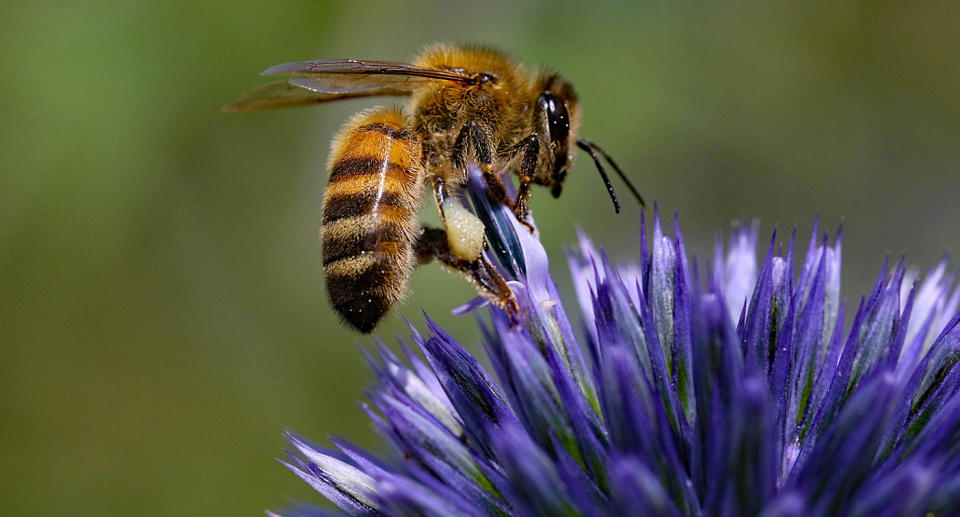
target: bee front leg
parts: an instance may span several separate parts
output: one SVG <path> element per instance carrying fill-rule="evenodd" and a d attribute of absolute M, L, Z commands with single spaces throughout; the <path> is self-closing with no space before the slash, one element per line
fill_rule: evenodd
<path fill-rule="evenodd" d="M 424 227 L 415 244 L 415 251 L 420 264 L 426 264 L 436 258 L 443 266 L 455 272 L 470 282 L 477 290 L 479 294 L 495 305 L 507 311 L 511 318 L 516 319 L 519 311 L 516 299 L 506 282 L 490 261 L 482 254 L 474 260 L 465 260 L 458 257 L 450 247 L 448 236 L 444 230 Z"/>
<path fill-rule="evenodd" d="M 519 171 L 519 182 L 515 201 L 510 205 L 519 222 L 525 226 L 532 234 L 536 229 L 525 219 L 529 213 L 528 203 L 531 193 L 530 186 L 533 182 L 539 155 L 540 141 L 537 133 L 533 133 L 506 150 L 505 157 L 508 162 L 515 160 L 519 157 L 521 161 Z"/>

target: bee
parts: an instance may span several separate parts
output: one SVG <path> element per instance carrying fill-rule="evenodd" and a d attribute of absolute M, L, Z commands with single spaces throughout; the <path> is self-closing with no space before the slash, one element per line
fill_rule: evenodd
<path fill-rule="evenodd" d="M 491 200 L 510 206 L 520 222 L 534 231 L 527 219 L 532 184 L 542 185 L 558 198 L 573 160 L 574 146 L 590 154 L 618 213 L 621 206 L 598 156 L 604 157 L 642 205 L 643 199 L 610 156 L 594 143 L 577 137 L 580 118 L 578 98 L 571 84 L 560 75 L 544 70 L 531 71 L 503 53 L 486 47 L 438 45 L 425 49 L 411 64 L 343 59 L 285 63 L 268 68 L 261 74 L 292 76 L 258 87 L 222 108 L 226 111 L 245 111 L 302 106 L 358 97 L 409 96 L 405 107 L 379 107 L 357 113 L 333 139 L 329 160 L 329 183 L 323 200 L 321 238 L 324 270 L 330 302 L 347 324 L 367 334 L 405 294 L 408 278 L 415 266 L 435 260 L 470 281 L 485 299 L 515 315 L 518 304 L 504 279 L 484 255 L 484 225 L 460 203 L 458 194 L 468 179 L 468 167 L 473 163 L 481 170 Z M 423 228 L 416 217 L 423 188 L 430 190 L 440 212 L 443 228 Z M 517 174 L 516 194 L 510 200 L 502 174 L 508 172 Z"/>

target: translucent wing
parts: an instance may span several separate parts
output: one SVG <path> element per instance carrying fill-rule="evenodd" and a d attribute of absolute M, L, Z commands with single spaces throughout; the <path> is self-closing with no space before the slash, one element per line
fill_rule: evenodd
<path fill-rule="evenodd" d="M 304 106 L 319 103 L 342 99 L 369 96 L 395 96 L 408 95 L 410 91 L 386 87 L 371 88 L 367 87 L 350 88 L 345 87 L 337 91 L 319 91 L 309 87 L 304 80 L 308 78 L 295 78 L 287 81 L 279 81 L 266 84 L 249 91 L 231 103 L 224 106 L 223 111 L 236 112 Z"/>
<path fill-rule="evenodd" d="M 402 63 L 337 59 L 339 60 L 322 60 L 285 63 L 268 68 L 260 75 L 313 75 L 318 74 L 387 76 L 380 79 L 384 81 L 396 81 L 390 76 L 397 76 L 404 77 L 407 82 L 430 80 L 450 81 L 468 84 L 476 83 L 475 77 L 457 72 Z"/>
<path fill-rule="evenodd" d="M 446 81 L 468 84 L 474 83 L 475 79 L 471 76 L 455 72 L 400 63 L 350 60 L 319 60 L 315 61 L 285 63 L 268 68 L 260 75 L 296 75 L 290 79 L 266 84 L 248 92 L 232 103 L 223 107 L 223 111 L 247 111 L 301 106 L 347 98 L 370 96 L 402 96 L 411 94 L 416 86 L 431 82 Z"/>

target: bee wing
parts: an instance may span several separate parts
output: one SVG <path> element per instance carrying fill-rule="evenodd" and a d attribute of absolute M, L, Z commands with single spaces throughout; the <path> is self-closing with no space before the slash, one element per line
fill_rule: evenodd
<path fill-rule="evenodd" d="M 470 76 L 450 71 L 423 67 L 401 63 L 349 60 L 319 60 L 315 61 L 285 63 L 268 68 L 260 75 L 297 75 L 291 79 L 266 84 L 248 92 L 232 103 L 223 107 L 223 111 L 247 111 L 301 106 L 347 98 L 370 96 L 402 96 L 411 94 L 416 86 L 435 81 L 449 81 L 463 83 L 472 83 L 476 80 Z"/>
<path fill-rule="evenodd" d="M 271 67 L 261 73 L 261 75 L 316 75 L 324 77 L 344 75 L 349 76 L 372 76 L 367 80 L 381 84 L 392 84 L 396 82 L 411 83 L 421 83 L 425 81 L 450 81 L 471 84 L 477 80 L 472 76 L 452 71 L 434 68 L 422 67 L 410 64 L 402 63 L 375 61 L 366 61 L 347 59 L 335 59 L 285 63 Z"/>
<path fill-rule="evenodd" d="M 303 106 L 347 98 L 353 98 L 367 96 L 395 96 L 408 95 L 409 91 L 387 87 L 372 88 L 361 85 L 345 85 L 340 88 L 321 88 L 311 83 L 308 78 L 303 77 L 282 81 L 271 82 L 256 88 L 246 93 L 231 103 L 223 106 L 222 110 L 229 112 L 238 112 Z"/>

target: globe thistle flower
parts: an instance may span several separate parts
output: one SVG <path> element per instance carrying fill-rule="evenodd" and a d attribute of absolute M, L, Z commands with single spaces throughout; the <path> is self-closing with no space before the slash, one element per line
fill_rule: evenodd
<path fill-rule="evenodd" d="M 333 439 L 336 449 L 320 447 L 291 434 L 292 451 L 284 464 L 348 515 L 500 516 L 609 515 L 800 516 L 957 515 L 960 511 L 960 294 L 944 261 L 921 280 L 903 264 L 884 266 L 870 294 L 861 298 L 846 326 L 847 307 L 840 299 L 841 237 L 820 237 L 816 228 L 803 255 L 793 234 L 784 247 L 774 235 L 758 264 L 756 225 L 737 228 L 726 248 L 720 243 L 708 269 L 689 257 L 677 223 L 670 237 L 655 212 L 651 242 L 641 230 L 637 262 L 616 266 L 584 236 L 567 257 L 577 298 L 575 307 L 560 301 L 543 247 L 503 206 L 490 204 L 475 170 L 468 188 L 473 207 L 487 227 L 490 254 L 510 281 L 521 308 L 519 322 L 496 308 L 481 323 L 489 371 L 449 334 L 428 319 L 423 334 L 412 327 L 401 357 L 380 343 L 368 356 L 378 379 L 365 410 L 395 454 L 380 460 L 342 439 Z M 304 507 L 287 515 L 326 515 L 329 511 Z M 455 311 L 464 314 L 485 304 L 478 299 Z"/>

